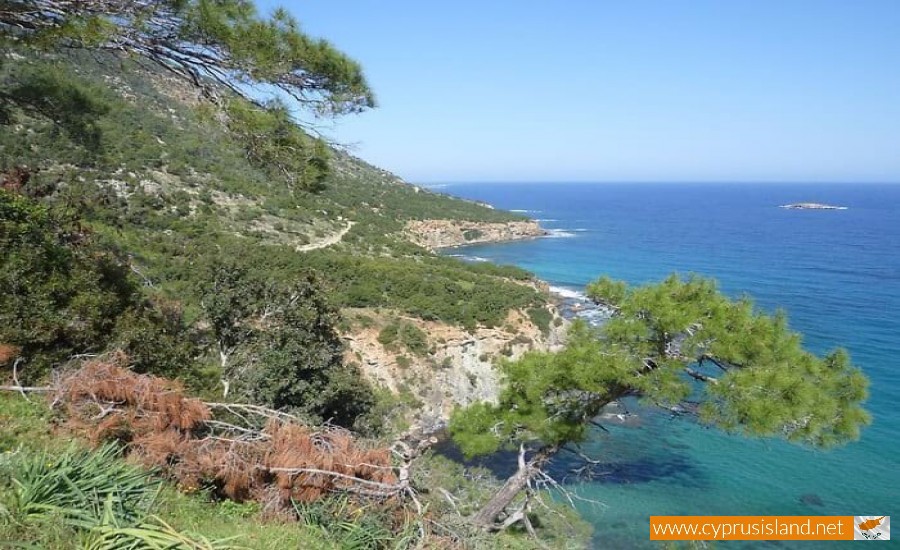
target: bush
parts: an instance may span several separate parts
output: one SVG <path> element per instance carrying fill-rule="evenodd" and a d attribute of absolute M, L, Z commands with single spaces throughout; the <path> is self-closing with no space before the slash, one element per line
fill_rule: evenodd
<path fill-rule="evenodd" d="M 125 262 L 114 253 L 97 245 L 90 233 L 80 227 L 76 220 L 67 218 L 28 198 L 0 189 L 0 287 L 3 291 L 0 295 L 0 342 L 20 347 L 22 355 L 26 360 L 25 379 L 32 381 L 45 374 L 52 364 L 64 360 L 73 354 L 102 350 L 109 341 L 118 317 L 140 302 L 140 294 Z"/>
<path fill-rule="evenodd" d="M 407 321 L 393 321 L 382 328 L 378 335 L 377 339 L 384 347 L 391 347 L 396 343 L 400 344 L 417 356 L 424 356 L 429 353 L 427 335 L 415 325 Z"/>
<path fill-rule="evenodd" d="M 398 338 L 400 329 L 400 325 L 396 322 L 392 322 L 382 328 L 378 335 L 377 339 L 379 343 L 386 347 L 392 345 Z"/>
<path fill-rule="evenodd" d="M 538 308 L 530 308 L 527 312 L 530 319 L 540 330 L 545 337 L 549 334 L 551 326 L 551 321 L 553 321 L 553 314 L 545 308 L 542 307 Z"/>
<path fill-rule="evenodd" d="M 468 229 L 463 232 L 463 238 L 468 241 L 474 240 L 479 238 L 483 236 L 483 232 L 479 230 L 475 229 Z"/>
<path fill-rule="evenodd" d="M 203 310 L 220 352 L 228 358 L 223 375 L 234 383 L 236 396 L 242 400 L 280 410 L 288 410 L 317 422 L 328 420 L 348 428 L 374 404 L 374 394 L 355 366 L 343 364 L 343 344 L 335 328 L 339 319 L 337 310 L 332 307 L 311 273 L 297 278 L 289 284 L 273 284 L 240 265 L 227 263 L 213 266 L 203 286 Z"/>

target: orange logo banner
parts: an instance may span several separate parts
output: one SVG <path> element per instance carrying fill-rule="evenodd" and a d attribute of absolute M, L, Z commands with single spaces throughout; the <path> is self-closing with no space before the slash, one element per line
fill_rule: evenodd
<path fill-rule="evenodd" d="M 650 516 L 650 540 L 854 540 L 854 516 Z"/>

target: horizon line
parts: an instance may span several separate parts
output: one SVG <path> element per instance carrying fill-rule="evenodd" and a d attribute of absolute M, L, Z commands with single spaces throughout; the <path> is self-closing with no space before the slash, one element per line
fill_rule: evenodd
<path fill-rule="evenodd" d="M 640 180 L 496 180 L 492 179 L 482 180 L 475 179 L 457 180 L 439 180 L 428 181 L 414 180 L 403 178 L 407 183 L 424 186 L 470 184 L 592 184 L 596 185 L 609 184 L 662 184 L 671 185 L 688 184 L 705 185 L 709 184 L 748 185 L 900 185 L 900 180 L 895 181 L 887 180 L 865 180 L 861 181 L 843 180 L 829 180 L 825 181 L 807 180 L 787 180 L 783 181 L 773 180 Z"/>

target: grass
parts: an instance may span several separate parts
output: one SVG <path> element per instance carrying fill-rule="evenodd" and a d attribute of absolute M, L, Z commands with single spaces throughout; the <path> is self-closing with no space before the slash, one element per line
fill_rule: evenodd
<path fill-rule="evenodd" d="M 243 548 L 261 550 L 300 548 L 307 550 L 400 549 L 415 538 L 415 523 L 392 533 L 385 525 L 391 521 L 382 512 L 349 506 L 340 496 L 297 508 L 299 522 L 263 521 L 258 504 L 214 500 L 204 490 L 188 494 L 117 457 L 115 447 L 102 447 L 99 452 L 84 451 L 77 441 L 48 429 L 53 416 L 45 401 L 36 397 L 31 404 L 16 393 L 0 392 L 0 441 L 5 442 L 0 457 L 0 548 L 67 550 L 74 548 L 95 550 L 168 548 L 172 550 L 218 550 Z M 470 528 L 456 512 L 471 513 L 499 487 L 499 482 L 482 469 L 469 470 L 440 456 L 426 455 L 414 473 L 417 487 L 443 487 L 457 496 L 456 504 L 451 506 L 441 492 L 424 490 L 419 496 L 431 516 L 465 538 L 467 549 L 530 549 L 542 547 L 520 532 L 488 534 Z M 590 530 L 570 508 L 548 501 L 554 512 L 542 516 L 542 539 L 553 548 L 583 548 Z M 117 508 L 129 508 L 130 514 L 117 513 Z M 157 547 L 146 543 L 155 540 Z"/>
<path fill-rule="evenodd" d="M 277 550 L 288 548 L 327 550 L 340 548 L 317 528 L 297 523 L 262 522 L 255 506 L 212 501 L 206 493 L 185 494 L 146 471 L 131 465 L 119 458 L 115 446 L 102 447 L 96 452 L 86 451 L 77 441 L 48 430 L 53 415 L 45 402 L 38 397 L 29 402 L 16 393 L 0 392 L 0 521 L 0 548 L 20 548 L 54 550 L 78 548 L 97 550 L 134 548 L 138 550 L 155 547 L 139 541 L 155 541 L 156 547 L 177 550 L 206 550 L 230 548 Z"/>
<path fill-rule="evenodd" d="M 339 548 L 324 538 L 318 529 L 297 523 L 275 522 L 263 522 L 259 520 L 256 510 L 250 507 L 235 506 L 226 502 L 214 502 L 203 493 L 190 495 L 177 491 L 173 486 L 166 486 L 160 495 L 157 514 L 168 521 L 175 529 L 220 538 L 236 537 L 234 543 L 244 547 L 262 550 L 280 550 L 290 548 L 300 548 L 312 550 L 329 550 Z"/>

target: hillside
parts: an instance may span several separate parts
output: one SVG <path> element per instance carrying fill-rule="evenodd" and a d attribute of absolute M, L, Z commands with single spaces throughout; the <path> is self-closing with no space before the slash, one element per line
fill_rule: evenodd
<path fill-rule="evenodd" d="M 237 97 L 229 99 L 228 121 L 193 88 L 160 72 L 124 59 L 75 52 L 62 55 L 9 53 L 0 66 L 0 84 L 37 107 L 5 111 L 0 140 L 0 284 L 11 290 L 0 299 L 0 365 L 9 384 L 49 384 L 96 357 L 125 364 L 134 374 L 172 378 L 203 399 L 268 406 L 313 424 L 329 421 L 382 441 L 400 433 L 440 428 L 456 406 L 495 398 L 500 384 L 494 361 L 560 345 L 563 325 L 542 284 L 520 268 L 462 261 L 436 254 L 435 247 L 541 235 L 538 225 L 521 216 L 412 185 L 345 152 L 271 122 Z M 40 438 L 26 444 L 27 435 L 54 413 L 17 403 L 17 395 L 0 397 L 4 449 L 25 448 L 24 460 L 43 449 L 67 452 Z M 189 499 L 170 492 L 162 507 L 191 510 L 176 524 L 216 536 L 235 531 L 215 523 Z M 430 457 L 416 468 L 425 486 L 440 478 L 454 491 L 473 491 L 454 465 Z M 0 530 L 56 547 L 67 536 L 55 526 L 55 534 L 0 525 Z M 328 548 L 336 537 L 317 537 L 313 526 L 284 536 Z M 250 501 L 230 508 L 244 518 L 255 517 L 259 510 Z M 262 538 L 264 527 L 242 518 L 244 532 Z M 485 500 L 493 483 L 485 478 L 472 505 Z M 261 135 L 251 135 L 257 115 L 263 118 Z M 236 117 L 247 115 L 245 126 L 234 126 Z M 429 506 L 441 510 L 448 503 L 440 499 Z M 289 148 L 272 150 L 283 139 Z M 330 499 L 321 506 L 342 506 Z"/>
<path fill-rule="evenodd" d="M 298 185 L 296 176 L 273 169 L 248 150 L 247 136 L 228 127 L 193 88 L 179 80 L 127 61 L 95 55 L 25 57 L 14 54 L 3 67 L 2 79 L 8 87 L 25 81 L 38 94 L 45 88 L 68 86 L 91 99 L 80 119 L 58 121 L 34 112 L 17 111 L 0 136 L 0 161 L 9 190 L 24 181 L 21 191 L 42 203 L 74 214 L 95 240 L 122 253 L 145 295 L 177 302 L 187 327 L 204 325 L 200 304 L 209 271 L 224 260 L 267 280 L 284 282 L 309 272 L 323 288 L 331 307 L 373 311 L 372 316 L 384 317 L 379 308 L 434 326 L 445 324 L 466 334 L 501 327 L 516 310 L 532 333 L 551 309 L 546 292 L 519 268 L 467 263 L 433 253 L 434 243 L 448 245 L 540 235 L 538 226 L 518 215 L 427 190 L 332 147 L 313 187 Z M 194 351 L 197 366 L 173 373 L 203 391 L 214 391 L 217 377 L 213 346 L 207 337 Z M 367 373 L 368 360 L 357 360 L 367 378 L 395 393 L 401 385 L 425 401 L 426 385 L 398 379 Z M 460 367 L 467 359 L 461 354 L 441 354 L 440 361 Z M 354 341 L 353 317 L 343 322 L 346 341 Z M 517 337 L 516 330 L 509 330 L 498 350 Z M 25 368 L 26 379 L 46 371 Z"/>

